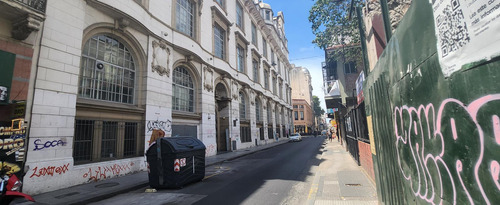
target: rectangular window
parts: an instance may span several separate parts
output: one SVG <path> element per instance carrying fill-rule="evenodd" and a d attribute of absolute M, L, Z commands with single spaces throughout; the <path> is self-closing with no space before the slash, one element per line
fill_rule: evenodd
<path fill-rule="evenodd" d="M 74 161 L 77 162 L 92 161 L 92 155 L 94 132 L 94 121 L 90 120 L 76 120 L 75 127 L 73 154 Z"/>
<path fill-rule="evenodd" d="M 271 49 L 271 59 L 270 60 L 272 64 L 276 64 L 275 63 L 275 57 L 273 49 Z M 274 66 L 276 65 L 272 65 Z"/>
<path fill-rule="evenodd" d="M 267 58 L 268 57 L 267 54 L 267 42 L 264 38 L 262 41 L 263 41 L 263 55 Z"/>
<path fill-rule="evenodd" d="M 269 89 L 269 71 L 266 69 L 264 72 L 264 85 L 265 89 Z"/>
<path fill-rule="evenodd" d="M 117 134 L 118 122 L 109 121 L 105 121 L 104 120 L 102 129 L 101 154 L 101 158 L 104 159 L 116 158 L 116 152 Z"/>
<path fill-rule="evenodd" d="M 283 98 L 282 91 L 283 90 L 282 87 L 282 82 L 280 79 L 279 88 L 278 86 L 279 92 L 279 96 L 281 100 Z"/>
<path fill-rule="evenodd" d="M 293 108 L 298 108 L 298 105 L 293 105 Z"/>
<path fill-rule="evenodd" d="M 215 56 L 216 56 L 224 60 L 225 60 L 225 32 L 219 25 L 215 24 L 214 25 L 214 40 L 215 52 Z"/>
<path fill-rule="evenodd" d="M 75 164 L 79 164 L 102 161 L 112 159 L 117 159 L 127 157 L 136 157 L 141 152 L 137 147 L 139 131 L 138 122 L 127 122 L 109 121 L 91 120 L 75 119 L 75 129 L 73 145 L 73 157 Z"/>
<path fill-rule="evenodd" d="M 252 142 L 250 131 L 250 127 L 247 125 L 242 125 L 244 126 L 240 126 L 240 130 L 241 142 Z"/>
<path fill-rule="evenodd" d="M 255 24 L 253 23 L 251 24 L 252 40 L 252 44 L 257 45 L 257 29 Z"/>
<path fill-rule="evenodd" d="M 237 45 L 237 63 L 238 71 L 244 73 L 245 73 L 245 52 L 243 48 L 239 45 Z"/>
<path fill-rule="evenodd" d="M 277 84 L 276 80 L 276 76 L 273 75 L 272 82 L 273 90 L 273 94 L 277 95 L 275 94 L 277 94 L 277 90 L 276 85 Z"/>
<path fill-rule="evenodd" d="M 253 78 L 254 82 L 259 83 L 259 65 L 257 61 L 255 60 L 252 61 L 253 73 Z"/>
<path fill-rule="evenodd" d="M 127 122 L 125 123 L 124 142 L 124 157 L 135 156 L 136 154 L 136 138 L 138 127 L 138 123 L 134 122 Z"/>
<path fill-rule="evenodd" d="M 271 12 L 268 10 L 265 11 L 265 16 L 266 20 L 271 20 Z"/>
<path fill-rule="evenodd" d="M 195 37 L 194 27 L 195 19 L 195 6 L 193 2 L 189 0 L 177 0 L 176 9 L 176 28 L 178 31 L 183 33 L 193 38 Z"/>
<path fill-rule="evenodd" d="M 281 67 L 280 60 L 278 57 L 277 59 L 278 73 L 281 74 Z"/>
<path fill-rule="evenodd" d="M 355 62 L 347 62 L 349 63 L 345 63 L 344 66 L 344 73 L 349 74 L 355 74 L 357 73 L 356 66 Z"/>
<path fill-rule="evenodd" d="M 295 116 L 295 120 L 298 120 L 298 112 L 296 111 L 294 112 Z"/>
<path fill-rule="evenodd" d="M 236 3 L 236 24 L 239 28 L 243 29 L 243 10 L 242 6 L 238 3 Z"/>
<path fill-rule="evenodd" d="M 300 113 L 300 120 L 304 120 L 304 113 L 302 110 Z"/>

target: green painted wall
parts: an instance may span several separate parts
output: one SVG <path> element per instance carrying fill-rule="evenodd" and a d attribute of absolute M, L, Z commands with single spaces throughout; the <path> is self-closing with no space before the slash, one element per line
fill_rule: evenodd
<path fill-rule="evenodd" d="M 500 57 L 464 66 L 460 71 L 454 73 L 448 78 L 444 78 L 439 62 L 437 51 L 437 43 L 431 6 L 429 1 L 413 1 L 412 5 L 388 44 L 372 72 L 367 76 L 364 87 L 367 116 L 372 116 L 374 144 L 377 153 L 373 155 L 379 200 L 384 204 L 500 204 L 500 118 Z"/>

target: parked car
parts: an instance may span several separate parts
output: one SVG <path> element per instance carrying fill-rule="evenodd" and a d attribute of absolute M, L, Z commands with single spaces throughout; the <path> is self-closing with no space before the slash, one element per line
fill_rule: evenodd
<path fill-rule="evenodd" d="M 293 142 L 302 141 L 302 137 L 299 133 L 295 133 L 291 135 L 290 134 L 289 141 Z"/>

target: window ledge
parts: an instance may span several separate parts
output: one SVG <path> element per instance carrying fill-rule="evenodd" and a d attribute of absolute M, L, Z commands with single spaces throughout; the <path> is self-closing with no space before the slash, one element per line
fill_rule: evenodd
<path fill-rule="evenodd" d="M 145 109 L 137 107 L 136 105 L 123 104 L 119 103 L 104 101 L 81 98 L 77 98 L 77 108 L 86 108 L 96 110 L 94 109 L 101 110 L 118 111 L 123 112 L 124 109 L 128 112 L 137 113 L 144 113 Z"/>
<path fill-rule="evenodd" d="M 179 111 L 172 111 L 172 118 L 181 118 L 185 119 L 200 120 L 202 119 L 200 114 L 196 113 L 185 112 Z"/>

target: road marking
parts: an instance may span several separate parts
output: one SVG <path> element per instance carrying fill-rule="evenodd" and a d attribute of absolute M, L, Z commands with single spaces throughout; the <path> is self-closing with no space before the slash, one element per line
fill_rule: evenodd
<path fill-rule="evenodd" d="M 230 168 L 226 167 L 219 167 L 217 171 L 213 174 L 205 177 L 203 180 L 216 176 L 230 170 Z"/>

